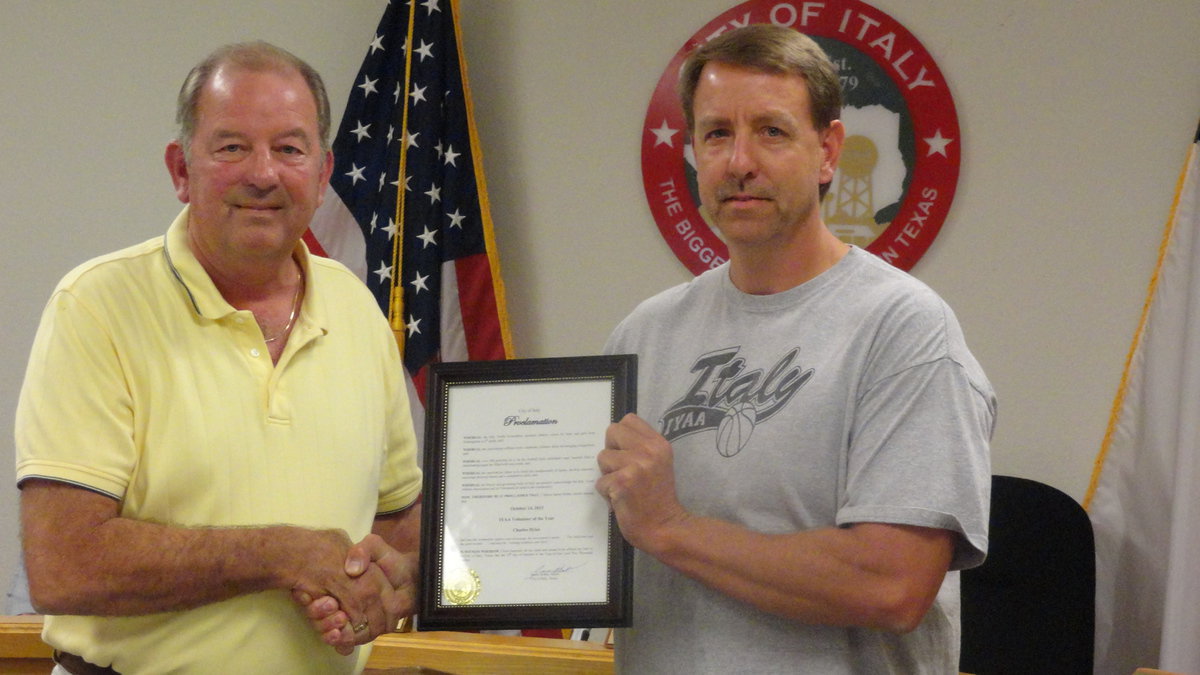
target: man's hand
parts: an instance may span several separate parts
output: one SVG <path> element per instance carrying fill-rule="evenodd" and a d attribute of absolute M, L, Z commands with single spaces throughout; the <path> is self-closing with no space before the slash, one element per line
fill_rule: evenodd
<path fill-rule="evenodd" d="M 653 552 L 656 531 L 660 528 L 686 519 L 688 515 L 676 498 L 673 464 L 673 453 L 670 443 L 641 418 L 629 413 L 619 423 L 611 424 L 606 433 L 605 446 L 596 459 L 603 476 L 596 481 L 595 490 L 609 501 L 624 537 L 636 547 Z"/>
<path fill-rule="evenodd" d="M 399 620 L 412 614 L 416 605 L 416 555 L 398 552 L 377 535 L 371 534 L 348 550 L 344 565 L 344 578 L 350 582 L 351 592 L 343 595 L 323 595 L 318 597 L 299 589 L 293 592 L 293 599 L 304 608 L 304 612 L 325 642 L 335 647 L 339 653 L 349 654 L 355 646 L 372 641 L 380 635 L 394 630 Z"/>

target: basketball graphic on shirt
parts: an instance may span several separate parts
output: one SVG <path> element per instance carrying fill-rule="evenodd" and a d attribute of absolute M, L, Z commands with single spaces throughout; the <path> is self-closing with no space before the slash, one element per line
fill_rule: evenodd
<path fill-rule="evenodd" d="M 756 421 L 756 411 L 751 405 L 743 403 L 728 410 L 719 425 L 716 440 L 718 451 L 722 456 L 731 457 L 739 453 L 749 440 Z"/>

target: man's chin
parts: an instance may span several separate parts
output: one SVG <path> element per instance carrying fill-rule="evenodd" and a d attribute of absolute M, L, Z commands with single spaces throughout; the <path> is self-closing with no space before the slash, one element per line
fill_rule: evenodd
<path fill-rule="evenodd" d="M 237 220 L 237 240 L 244 249 L 248 252 L 252 251 L 269 254 L 285 250 L 289 251 L 294 247 L 296 242 L 303 235 L 303 230 L 295 232 L 289 223 L 284 222 L 276 218 L 246 218 Z"/>
<path fill-rule="evenodd" d="M 723 209 L 713 221 L 713 227 L 726 238 L 735 238 L 741 233 L 749 233 L 760 232 L 775 227 L 777 220 L 770 214 L 765 213 L 760 210 L 753 212 L 744 209 L 740 210 L 727 210 Z"/>

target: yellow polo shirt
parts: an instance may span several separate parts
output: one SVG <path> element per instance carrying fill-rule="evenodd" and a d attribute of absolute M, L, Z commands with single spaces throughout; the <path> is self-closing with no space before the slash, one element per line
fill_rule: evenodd
<path fill-rule="evenodd" d="M 81 485 L 120 500 L 122 516 L 182 526 L 254 526 L 278 524 L 344 529 L 355 542 L 369 532 L 375 515 L 408 507 L 419 497 L 421 479 L 400 356 L 389 326 L 365 286 L 343 266 L 297 248 L 308 281 L 301 311 L 279 362 L 275 366 L 252 314 L 229 306 L 188 247 L 186 208 L 163 237 L 93 260 L 68 273 L 55 290 L 42 317 L 19 401 L 16 423 L 17 480 L 40 477 Z M 273 591 L 239 597 L 192 610 L 137 617 L 48 616 L 44 636 L 49 644 L 124 673 L 323 673 L 354 672 L 357 657 L 343 657 L 324 644 L 284 591 Z"/>

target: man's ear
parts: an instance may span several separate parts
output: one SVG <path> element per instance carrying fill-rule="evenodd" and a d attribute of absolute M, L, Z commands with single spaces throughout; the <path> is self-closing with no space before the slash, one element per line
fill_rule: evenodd
<path fill-rule="evenodd" d="M 182 146 L 178 140 L 173 140 L 166 147 L 164 160 L 176 191 L 177 198 L 183 203 L 189 203 L 190 199 L 189 186 L 189 177 L 187 163 Z"/>
<path fill-rule="evenodd" d="M 844 126 L 840 120 L 833 120 L 827 129 L 823 130 L 821 142 L 823 155 L 820 180 L 821 183 L 831 182 L 836 171 L 839 159 L 844 145 L 846 132 Z"/>

